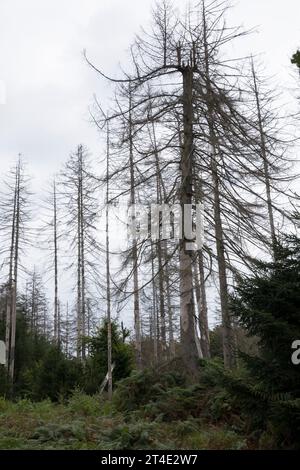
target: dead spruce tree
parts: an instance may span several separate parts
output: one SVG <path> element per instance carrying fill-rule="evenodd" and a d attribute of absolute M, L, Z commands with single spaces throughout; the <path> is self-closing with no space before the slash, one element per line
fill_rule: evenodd
<path fill-rule="evenodd" d="M 112 400 L 113 383 L 112 374 L 112 334 L 111 311 L 111 305 L 110 268 L 110 255 L 109 232 L 109 171 L 110 149 L 110 142 L 109 125 L 107 125 L 107 137 L 106 160 L 106 225 L 106 280 L 107 314 L 107 363 L 108 369 L 107 373 L 108 381 L 108 394 L 109 400 Z"/>
<path fill-rule="evenodd" d="M 26 288 L 25 293 L 21 296 L 25 309 L 26 322 L 30 330 L 33 335 L 41 335 L 49 339 L 50 337 L 49 307 L 44 285 L 41 274 L 37 270 L 35 266 L 33 271 L 29 273 L 26 283 Z"/>
<path fill-rule="evenodd" d="M 180 333 L 181 353 L 187 368 L 192 375 L 196 373 L 198 356 L 209 356 L 209 343 L 205 283 L 208 275 L 217 276 L 222 320 L 224 364 L 227 368 L 235 367 L 235 337 L 229 305 L 229 292 L 235 276 L 240 269 L 247 269 L 247 258 L 253 248 L 260 249 L 266 238 L 264 210 L 268 201 L 256 190 L 261 182 L 262 173 L 257 171 L 261 166 L 261 133 L 257 133 L 257 112 L 249 114 L 246 109 L 240 82 L 242 75 L 239 61 L 222 59 L 222 50 L 229 47 L 232 40 L 241 37 L 244 33 L 235 28 L 229 28 L 224 25 L 224 4 L 217 1 L 208 3 L 204 1 L 192 8 L 186 17 L 180 17 L 166 1 L 158 5 L 153 16 L 152 29 L 137 37 L 131 49 L 131 69 L 119 79 L 109 78 L 89 61 L 90 65 L 103 77 L 116 84 L 117 103 L 110 114 L 110 120 L 119 122 L 130 121 L 130 127 L 134 129 L 135 171 L 134 177 L 130 184 L 143 202 L 151 200 L 161 201 L 162 177 L 167 183 L 163 198 L 166 203 L 178 203 L 182 210 L 193 205 L 195 201 L 203 203 L 205 208 L 205 244 L 197 257 L 191 249 L 190 237 L 183 232 L 183 236 L 170 258 L 177 260 L 178 292 L 180 303 Z M 144 259 L 149 260 L 150 242 L 145 239 L 139 242 L 139 268 L 142 273 L 145 268 Z M 159 283 L 159 272 L 162 280 L 164 268 L 158 257 L 156 275 L 158 280 L 152 287 L 158 286 L 160 293 L 159 299 L 164 298 L 163 282 Z M 123 160 L 111 175 L 111 179 L 126 173 L 126 164 Z M 153 278 L 153 273 L 144 281 L 139 283 L 139 291 L 148 286 Z M 156 142 L 149 132 L 149 124 L 155 126 Z M 205 352 L 199 348 L 198 329 L 200 331 Z M 198 328 L 195 297 L 200 308 L 198 313 L 201 317 Z M 189 215 L 190 225 L 193 225 L 193 216 Z M 129 87 L 131 99 L 127 105 Z M 165 308 L 165 301 L 160 309 Z"/>
<path fill-rule="evenodd" d="M 80 144 L 75 153 L 71 154 L 70 158 L 66 163 L 63 171 L 61 172 L 59 184 L 61 197 L 64 202 L 64 212 L 65 218 L 64 233 L 69 249 L 71 259 L 67 269 L 76 272 L 76 304 L 77 326 L 77 357 L 84 360 L 86 356 L 87 310 L 87 295 L 92 298 L 95 294 L 91 286 L 99 281 L 97 276 L 98 266 L 99 245 L 97 241 L 96 233 L 97 229 L 96 225 L 99 215 L 99 206 L 97 189 L 98 185 L 97 180 L 93 174 L 92 167 L 89 159 L 87 150 Z"/>
<path fill-rule="evenodd" d="M 192 202 L 192 184 L 191 175 L 192 171 L 193 137 L 192 80 L 197 64 L 178 60 L 175 45 L 177 41 L 172 44 L 173 39 L 165 32 L 167 28 L 163 28 L 163 45 L 157 41 L 148 51 L 144 49 L 146 43 L 138 37 L 133 49 L 134 64 L 137 70 L 137 76 L 124 80 L 139 89 L 150 81 L 168 74 L 179 73 L 182 77 L 182 97 L 184 140 L 181 152 L 181 180 L 180 203 L 182 207 Z M 198 354 L 195 338 L 195 332 L 193 294 L 192 257 L 186 247 L 187 239 L 180 242 L 180 251 L 181 293 L 180 297 L 181 305 L 181 336 L 182 354 L 189 369 L 195 371 Z M 162 19 L 164 26 L 169 22 L 169 11 L 165 2 L 161 10 L 157 12 L 158 18 Z M 131 122 L 133 109 L 141 106 L 145 101 L 144 96 L 141 101 L 133 103 L 135 108 L 130 101 L 127 113 Z M 160 22 L 156 21 L 156 28 L 160 37 L 162 31 Z M 146 57 L 151 61 L 150 65 L 145 64 Z M 143 55 L 141 65 L 136 61 Z M 154 49 L 156 54 L 155 61 L 153 61 Z M 169 54 L 173 55 L 171 64 Z M 171 36 L 175 35 L 173 29 Z M 161 96 L 162 91 L 157 94 Z M 134 92 L 131 88 L 130 93 Z M 171 50 L 168 49 L 171 44 Z"/>
<path fill-rule="evenodd" d="M 62 202 L 58 191 L 56 179 L 54 178 L 50 185 L 49 189 L 42 205 L 44 220 L 39 229 L 38 237 L 41 242 L 41 246 L 48 254 L 46 263 L 46 267 L 49 279 L 49 274 L 53 275 L 53 332 L 54 340 L 59 346 L 60 342 L 61 330 L 59 310 L 60 309 L 59 290 L 60 267 L 61 265 L 62 250 L 60 250 L 60 242 L 62 238 L 62 213 L 61 215 Z"/>
<path fill-rule="evenodd" d="M 24 252 L 30 241 L 31 235 L 29 224 L 31 216 L 29 206 L 30 193 L 28 187 L 29 180 L 25 173 L 24 166 L 20 155 L 19 157 L 16 166 L 12 168 L 8 176 L 4 182 L 4 188 L 1 193 L 0 212 L 0 233 L 2 245 L 1 250 L 1 254 L 3 258 L 3 266 L 8 268 L 6 307 L 6 333 L 5 337 L 6 347 L 7 369 L 9 379 L 13 384 L 14 376 L 15 350 L 16 326 L 16 307 L 19 272 L 24 269 L 20 261 Z"/>
<path fill-rule="evenodd" d="M 283 225 L 286 219 L 291 220 L 286 201 L 294 198 L 288 187 L 289 183 L 294 180 L 295 177 L 292 170 L 293 162 L 289 151 L 292 141 L 285 129 L 290 129 L 292 119 L 284 114 L 284 108 L 281 112 L 277 109 L 278 105 L 277 94 L 270 86 L 267 79 L 257 72 L 253 58 L 251 58 L 250 68 L 251 72 L 249 80 L 245 89 L 247 95 L 249 111 L 254 117 L 253 121 L 257 135 L 257 144 L 255 149 L 258 157 L 258 164 L 256 169 L 258 181 L 263 188 L 263 192 L 261 197 L 264 202 L 266 207 L 267 223 L 265 231 L 266 246 L 269 246 L 274 258 L 276 258 L 276 249 L 280 232 L 276 227 L 275 222 L 279 226 Z M 280 200 L 279 204 L 275 201 Z"/>

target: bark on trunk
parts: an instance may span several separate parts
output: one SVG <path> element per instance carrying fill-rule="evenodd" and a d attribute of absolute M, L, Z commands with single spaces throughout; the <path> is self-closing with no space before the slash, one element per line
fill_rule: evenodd
<path fill-rule="evenodd" d="M 182 357 L 188 371 L 193 375 L 197 369 L 198 352 L 196 343 L 195 332 L 194 304 L 193 293 L 192 253 L 187 248 L 188 241 L 185 237 L 184 231 L 182 227 L 183 237 L 180 246 L 180 319 L 181 341 Z M 183 82 L 183 128 L 184 132 L 183 145 L 181 157 L 181 183 L 180 200 L 182 211 L 182 218 L 184 218 L 184 206 L 192 204 L 192 179 L 193 157 L 193 70 L 192 65 L 188 65 L 182 68 Z"/>
<path fill-rule="evenodd" d="M 108 386 L 108 397 L 111 402 L 112 398 L 112 392 L 113 388 L 112 377 L 112 340 L 111 317 L 111 304 L 110 281 L 110 268 L 109 245 L 109 186 L 109 149 L 110 151 L 109 142 L 109 128 L 107 128 L 107 176 L 106 199 L 106 277 L 107 299 L 107 364 L 108 370 L 107 374 Z"/>
<path fill-rule="evenodd" d="M 56 187 L 56 183 L 54 179 L 53 188 L 53 217 L 54 215 L 53 224 L 53 231 L 54 253 L 54 338 L 55 342 L 58 342 L 59 333 L 58 324 L 58 252 L 57 229 L 57 202 Z"/>
<path fill-rule="evenodd" d="M 224 366 L 232 369 L 235 365 L 235 342 L 228 300 L 228 288 L 226 266 L 224 240 L 221 213 L 221 206 L 219 186 L 219 179 L 217 157 L 218 144 L 214 126 L 213 95 L 210 78 L 209 57 L 207 41 L 207 36 L 205 10 L 203 5 L 203 24 L 205 64 L 205 73 L 207 100 L 207 118 L 209 130 L 209 137 L 211 148 L 211 170 L 213 186 L 215 234 L 218 266 L 220 293 L 220 299 L 222 318 L 223 344 Z"/>
<path fill-rule="evenodd" d="M 272 245 L 274 260 L 276 257 L 276 247 L 277 243 L 272 202 L 270 177 L 269 170 L 269 165 L 267 153 L 266 141 L 265 136 L 262 116 L 260 99 L 256 75 L 253 62 L 252 60 L 252 70 L 254 89 L 256 104 L 260 137 L 260 142 L 261 154 L 263 162 L 264 171 L 264 175 L 266 194 L 267 207 Z"/>

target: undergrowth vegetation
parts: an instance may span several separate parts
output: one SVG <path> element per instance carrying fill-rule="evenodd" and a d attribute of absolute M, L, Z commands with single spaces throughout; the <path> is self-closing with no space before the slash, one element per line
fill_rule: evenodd
<path fill-rule="evenodd" d="M 184 412 L 180 402 L 182 389 L 175 387 L 169 389 L 170 395 L 175 397 L 177 389 L 179 394 L 174 403 L 175 408 L 173 414 L 164 414 L 164 410 L 169 404 L 168 399 L 164 405 L 165 394 L 157 393 L 156 409 L 153 402 L 145 401 L 133 411 L 125 413 L 121 411 L 120 401 L 124 395 L 127 385 L 123 383 L 118 392 L 112 404 L 97 395 L 93 396 L 86 395 L 78 390 L 64 403 L 54 403 L 48 400 L 36 403 L 26 399 L 13 403 L 2 398 L 0 400 L 0 449 L 97 449 L 101 450 L 118 449 L 238 449 L 247 448 L 247 440 L 236 431 L 228 426 L 215 423 L 208 423 L 200 417 L 192 416 L 196 414 L 192 409 L 194 397 L 189 403 L 189 408 Z M 149 370 L 145 375 L 149 378 Z M 139 377 L 140 382 L 145 378 Z M 166 378 L 165 384 L 170 379 Z"/>

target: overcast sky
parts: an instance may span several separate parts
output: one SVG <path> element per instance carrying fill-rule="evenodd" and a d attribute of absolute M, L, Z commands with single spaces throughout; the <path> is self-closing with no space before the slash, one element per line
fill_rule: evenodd
<path fill-rule="evenodd" d="M 72 149 L 80 142 L 85 143 L 96 156 L 101 150 L 95 128 L 89 123 L 87 109 L 95 92 L 101 101 L 110 93 L 109 87 L 86 65 L 81 52 L 86 49 L 95 62 L 110 73 L 117 73 L 119 61 L 125 61 L 127 48 L 140 25 L 148 23 L 152 0 L 0 0 L 0 79 L 6 88 L 6 103 L 0 106 L 0 173 L 15 160 L 17 153 L 22 152 L 29 164 L 29 168 L 38 181 L 58 170 Z M 263 53 L 269 73 L 276 73 L 279 81 L 285 86 L 289 86 L 290 56 L 300 45 L 300 0 L 238 0 L 230 15 L 231 24 L 242 24 L 247 28 L 257 26 L 260 32 L 245 39 L 236 53 Z M 185 4 L 185 0 L 177 0 L 181 7 Z"/>
<path fill-rule="evenodd" d="M 83 48 L 87 50 L 89 57 L 110 75 L 117 75 L 119 62 L 126 64 L 127 49 L 140 26 L 148 25 L 152 0 L 0 0 L 0 103 L 6 88 L 6 101 L 0 105 L 0 177 L 14 162 L 18 153 L 22 153 L 28 163 L 28 170 L 34 177 L 34 188 L 39 189 L 49 176 L 60 170 L 62 164 L 78 143 L 85 143 L 95 157 L 104 153 L 96 129 L 89 121 L 88 106 L 92 104 L 95 92 L 101 102 L 105 101 L 113 90 L 87 66 L 82 55 Z M 234 25 L 242 24 L 246 29 L 257 27 L 257 32 L 239 42 L 235 49 L 236 57 L 251 53 L 260 54 L 269 75 L 275 74 L 274 82 L 287 91 L 296 86 L 294 67 L 290 63 L 290 57 L 300 45 L 300 0 L 237 0 L 229 16 L 229 22 Z M 182 9 L 186 0 L 176 0 Z M 290 94 L 286 91 L 286 100 L 290 99 Z"/>

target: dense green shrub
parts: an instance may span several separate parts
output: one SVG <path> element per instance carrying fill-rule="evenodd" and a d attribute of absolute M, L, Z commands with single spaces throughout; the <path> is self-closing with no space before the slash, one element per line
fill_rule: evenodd
<path fill-rule="evenodd" d="M 36 401 L 49 398 L 54 401 L 71 396 L 74 388 L 79 388 L 87 393 L 92 394 L 97 392 L 107 372 L 107 326 L 106 322 L 99 328 L 95 336 L 88 339 L 91 354 L 84 363 L 74 358 L 67 357 L 58 346 L 44 336 L 32 331 L 28 326 L 22 307 L 18 306 L 16 338 L 15 375 L 13 390 L 9 387 L 5 368 L 0 365 L 0 395 L 17 398 L 27 397 Z M 132 346 L 124 342 L 124 337 L 117 324 L 112 323 L 112 354 L 115 367 L 113 374 L 114 383 L 130 374 L 134 365 Z M 0 322 L 0 335 L 4 336 L 4 321 Z"/>
<path fill-rule="evenodd" d="M 277 246 L 275 262 L 253 262 L 254 275 L 240 280 L 237 289 L 237 295 L 232 299 L 231 309 L 243 327 L 248 331 L 250 336 L 255 336 L 259 338 L 259 355 L 241 354 L 245 367 L 236 374 L 222 373 L 223 384 L 236 399 L 244 413 L 247 414 L 253 429 L 265 434 L 271 428 L 274 439 L 273 446 L 278 447 L 287 447 L 300 448 L 300 367 L 293 364 L 291 358 L 293 341 L 300 338 L 300 240 L 295 237 L 286 237 L 285 241 Z"/>
<path fill-rule="evenodd" d="M 99 396 L 91 396 L 84 393 L 79 390 L 81 389 L 76 389 L 71 396 L 68 401 L 68 410 L 72 411 L 72 412 L 77 414 L 81 414 L 85 416 L 95 416 L 100 414 L 100 411 L 103 405 L 103 401 L 101 401 Z"/>
<path fill-rule="evenodd" d="M 44 352 L 43 356 L 36 360 L 32 365 L 25 368 L 20 375 L 20 379 L 19 386 L 21 395 L 25 395 L 34 400 L 42 400 L 48 398 L 52 400 L 57 400 L 62 397 L 66 397 L 71 394 L 73 389 L 81 384 L 82 376 L 82 365 L 75 359 L 70 359 L 66 358 L 59 348 L 53 345 L 48 347 Z"/>
<path fill-rule="evenodd" d="M 107 323 L 105 320 L 94 336 L 88 340 L 90 348 L 90 356 L 87 360 L 85 365 L 84 386 L 84 390 L 88 393 L 94 394 L 98 392 L 101 384 L 107 373 Z M 112 361 L 115 365 L 113 372 L 113 382 L 116 383 L 121 379 L 129 376 L 134 366 L 134 355 L 132 346 L 124 342 L 122 333 L 117 323 L 112 321 Z"/>
<path fill-rule="evenodd" d="M 185 385 L 185 379 L 179 373 L 173 372 L 165 373 L 163 374 L 153 369 L 146 369 L 142 371 L 134 371 L 131 376 L 123 380 L 118 385 L 114 397 L 114 404 L 119 411 L 128 412 L 136 410 L 159 397 L 164 392 L 173 387 Z"/>

